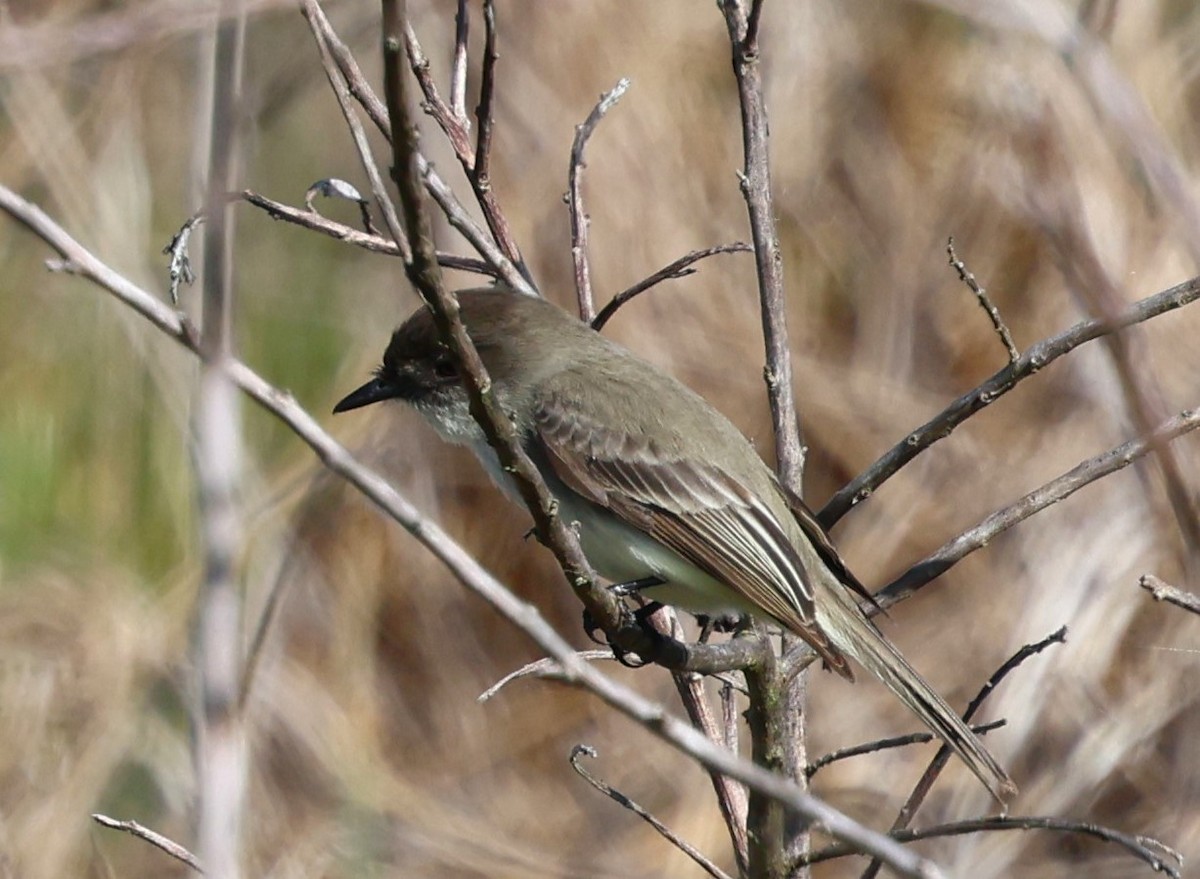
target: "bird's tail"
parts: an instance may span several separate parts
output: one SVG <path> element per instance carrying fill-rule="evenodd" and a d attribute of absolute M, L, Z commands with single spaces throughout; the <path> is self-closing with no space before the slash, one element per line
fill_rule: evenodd
<path fill-rule="evenodd" d="M 818 623 L 836 646 L 873 674 L 884 684 L 966 763 L 1001 804 L 1018 792 L 1015 784 L 959 716 L 933 689 L 861 612 L 854 600 L 841 585 L 827 584 L 827 601 L 819 597 L 816 603 Z"/>

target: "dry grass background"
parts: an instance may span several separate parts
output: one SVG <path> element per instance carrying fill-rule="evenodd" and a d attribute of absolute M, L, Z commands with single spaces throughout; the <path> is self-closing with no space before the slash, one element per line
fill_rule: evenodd
<path fill-rule="evenodd" d="M 817 504 L 909 430 L 1004 364 L 1002 350 L 978 308 L 944 262 L 949 233 L 1025 346 L 1088 315 L 1092 299 L 1067 278 L 1089 248 L 1129 302 L 1197 273 L 1188 216 L 1200 168 L 1200 11 L 1190 0 L 1072 3 L 768 1 L 764 29 L 775 190 L 783 237 L 798 396 L 811 453 L 807 495 Z M 696 876 L 700 871 L 571 774 L 565 755 L 580 740 L 600 748 L 599 771 L 711 854 L 727 850 L 705 775 L 584 696 L 547 684 L 521 682 L 483 706 L 475 695 L 533 655 L 529 646 L 448 579 L 415 542 L 322 472 L 302 445 L 258 411 L 248 412 L 246 597 L 253 615 L 277 582 L 284 596 L 248 706 L 255 755 L 247 843 L 252 876 Z M 91 811 L 133 818 L 187 842 L 192 784 L 186 716 L 188 615 L 199 572 L 185 439 L 195 364 L 93 288 L 43 269 L 44 248 L 6 221 L 0 232 L 0 877 L 181 875 L 157 850 L 89 823 Z M 988 714 L 1010 720 L 989 742 L 1023 789 L 1013 811 L 1093 820 L 1158 838 L 1200 857 L 1200 620 L 1151 602 L 1135 585 L 1143 571 L 1194 586 L 1156 469 L 1144 463 L 1090 488 L 1003 536 L 894 612 L 884 628 L 947 697 L 961 704 L 1012 650 L 1068 623 L 1070 643 L 1026 664 L 993 700 Z M 503 2 L 495 185 L 542 289 L 570 304 L 570 256 L 563 194 L 572 128 L 620 75 L 634 86 L 591 141 L 587 177 L 596 285 L 602 299 L 690 249 L 747 237 L 735 173 L 742 159 L 724 24 L 711 2 Z M 0 180 L 36 200 L 110 263 L 152 289 L 166 289 L 162 245 L 197 202 L 190 176 L 204 110 L 198 60 L 206 54 L 192 3 L 9 2 L 0 38 Z M 875 587 L 985 514 L 1134 432 L 1109 351 L 1098 342 L 1047 369 L 908 467 L 834 532 L 859 577 Z M 240 214 L 237 329 L 244 358 L 319 414 L 360 381 L 381 353 L 388 327 L 415 305 L 395 264 L 244 211 Z M 770 452 L 752 261 L 740 254 L 708 260 L 695 277 L 666 285 L 620 312 L 608 332 L 702 391 Z M 505 507 L 465 455 L 444 447 L 398 406 L 328 423 L 583 646 L 577 610 L 543 551 L 520 540 L 527 519 Z M 312 180 L 333 175 L 364 182 L 301 17 L 289 4 L 257 2 L 248 33 L 248 187 L 295 203 Z M 957 876 L 1137 876 L 1148 871 L 1112 847 L 1062 836 L 1015 832 L 926 843 L 924 848 Z M 812 752 L 912 728 L 908 716 L 881 688 L 815 675 L 811 693 Z M 1197 405 L 1200 315 L 1194 307 L 1131 332 L 1138 371 L 1174 410 Z M 930 748 L 852 760 L 817 777 L 816 792 L 875 826 L 886 825 Z M 1084 86 L 1086 71 L 1040 36 L 1074 15 L 1092 16 L 1106 52 L 1154 121 L 1157 140 L 1107 117 L 1119 96 Z M 932 798 L 923 824 L 989 809 L 974 780 L 955 766 Z M 376 9 L 370 3 L 331 3 L 331 15 L 375 76 Z M 418 29 L 444 77 L 452 3 L 419 3 Z M 1136 157 L 1144 152 L 1180 163 L 1181 188 L 1157 188 Z M 613 670 L 627 683 L 670 698 L 662 672 Z M 1177 444 L 1194 494 L 1197 441 Z M 431 129 L 425 141 L 451 179 L 455 168 Z M 851 863 L 818 868 L 817 876 L 857 875 Z"/>

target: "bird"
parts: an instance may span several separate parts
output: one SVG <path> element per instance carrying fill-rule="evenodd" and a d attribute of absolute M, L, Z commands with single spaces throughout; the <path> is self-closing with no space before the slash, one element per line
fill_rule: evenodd
<path fill-rule="evenodd" d="M 494 395 L 558 503 L 558 514 L 577 529 L 585 556 L 599 575 L 616 584 L 638 583 L 644 597 L 699 614 L 739 613 L 770 620 L 807 642 L 833 672 L 853 682 L 852 660 L 873 674 L 965 763 L 1001 804 L 1018 792 L 1014 783 L 972 731 L 865 614 L 858 599 L 873 600 L 869 591 L 856 579 L 813 514 L 784 488 L 744 435 L 698 393 L 547 300 L 498 286 L 457 291 L 458 312 L 490 377 Z M 410 404 L 448 442 L 469 446 L 500 488 L 519 503 L 516 488 L 472 415 L 458 362 L 441 339 L 428 307 L 420 307 L 395 330 L 373 378 L 338 402 L 335 414 L 393 398 Z"/>

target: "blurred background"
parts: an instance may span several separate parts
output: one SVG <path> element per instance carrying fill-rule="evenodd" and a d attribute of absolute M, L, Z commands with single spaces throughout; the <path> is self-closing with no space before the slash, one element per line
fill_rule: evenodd
<path fill-rule="evenodd" d="M 1059 2 L 767 0 L 762 28 L 776 204 L 783 242 L 796 389 L 810 453 L 805 494 L 815 507 L 904 435 L 1005 364 L 1005 353 L 976 301 L 946 264 L 946 237 L 992 294 L 1020 347 L 1197 274 L 1200 145 L 1200 9 L 1190 0 Z M 247 406 L 244 583 L 249 631 L 273 594 L 279 601 L 246 708 L 253 758 L 246 847 L 251 876 L 699 877 L 695 865 L 572 774 L 566 756 L 578 741 L 600 750 L 592 767 L 729 869 L 728 841 L 703 772 L 587 697 L 552 683 L 520 681 L 483 705 L 475 697 L 537 652 L 455 582 L 410 537 L 320 468 L 310 451 L 268 415 Z M 138 821 L 190 844 L 189 621 L 200 570 L 187 437 L 196 363 L 102 291 L 44 268 L 49 250 L 5 216 L 0 223 L 0 877 L 183 875 L 186 869 L 141 841 L 91 824 L 93 811 Z M 1096 821 L 1200 855 L 1200 620 L 1152 600 L 1136 586 L 1141 573 L 1200 588 L 1158 467 L 1143 461 L 1019 525 L 892 612 L 882 627 L 953 704 L 963 705 L 1006 656 L 1066 623 L 1069 641 L 1024 664 L 984 711 L 1009 723 L 986 740 L 1022 789 L 1012 812 Z M 628 75 L 633 86 L 590 141 L 586 176 L 594 277 L 599 302 L 692 249 L 750 237 L 736 176 L 742 163 L 739 113 L 724 22 L 712 2 L 538 4 L 498 0 L 500 51 L 493 184 L 542 291 L 569 308 L 573 300 L 565 191 L 570 138 L 601 92 Z M 165 243 L 198 204 L 212 3 L 9 0 L 0 7 L 0 181 L 38 203 L 111 266 L 166 296 Z M 578 609 L 545 550 L 521 539 L 529 519 L 506 506 L 466 454 L 446 447 L 399 405 L 329 418 L 331 405 L 369 375 L 393 326 L 417 304 L 396 262 L 276 221 L 245 205 L 238 215 L 236 334 L 242 359 L 297 399 L 583 648 Z M 860 578 L 874 589 L 990 512 L 1138 431 L 1137 399 L 1158 419 L 1198 403 L 1200 309 L 1194 306 L 1131 330 L 1121 351 L 1096 341 L 1043 371 L 915 461 L 839 524 L 833 536 Z M 772 456 L 752 258 L 720 255 L 625 307 L 605 331 L 700 390 Z M 311 182 L 336 175 L 368 189 L 304 21 L 292 3 L 249 0 L 244 185 L 296 205 Z M 1150 871 L 1117 848 L 1079 837 L 1027 832 L 969 836 L 920 844 L 954 876 L 1138 876 Z M 911 717 L 882 688 L 811 671 L 810 754 L 914 729 Z M 886 827 L 934 748 L 922 746 L 845 761 L 815 777 L 815 793 L 876 827 Z M 918 820 L 922 826 L 990 811 L 986 793 L 953 763 Z M 329 14 L 378 84 L 378 6 L 337 1 Z M 416 27 L 444 90 L 453 38 L 453 3 L 412 2 Z M 664 671 L 610 668 L 621 681 L 671 702 Z M 469 193 L 435 126 L 426 125 L 425 148 L 467 201 Z M 1174 444 L 1188 495 L 1196 495 L 1196 437 Z M 469 107 L 474 108 L 482 24 L 474 3 Z M 820 866 L 817 876 L 859 875 L 861 861 Z M 320 209 L 353 225 L 354 205 L 324 202 Z M 443 225 L 440 247 L 469 253 Z M 1133 394 L 1114 353 L 1137 378 Z"/>

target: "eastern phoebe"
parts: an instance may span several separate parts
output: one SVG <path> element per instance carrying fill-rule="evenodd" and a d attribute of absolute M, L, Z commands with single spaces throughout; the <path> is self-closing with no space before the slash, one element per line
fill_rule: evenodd
<path fill-rule="evenodd" d="M 582 548 L 598 574 L 619 583 L 659 579 L 663 583 L 643 590 L 647 597 L 700 613 L 744 612 L 767 617 L 800 636 L 840 675 L 853 681 L 847 655 L 869 670 L 959 755 L 999 801 L 1017 792 L 1013 783 L 972 732 L 861 611 L 854 592 L 868 598 L 807 508 L 791 508 L 775 476 L 736 427 L 693 391 L 548 302 L 501 288 L 459 291 L 460 315 L 490 376 L 497 401 L 511 417 L 568 523 L 578 522 Z M 440 340 L 428 309 L 420 308 L 394 332 L 375 377 L 336 405 L 335 414 L 394 397 L 411 403 L 447 441 L 470 445 L 498 485 L 516 499 L 515 488 L 469 411 L 468 400 L 451 353 Z"/>

